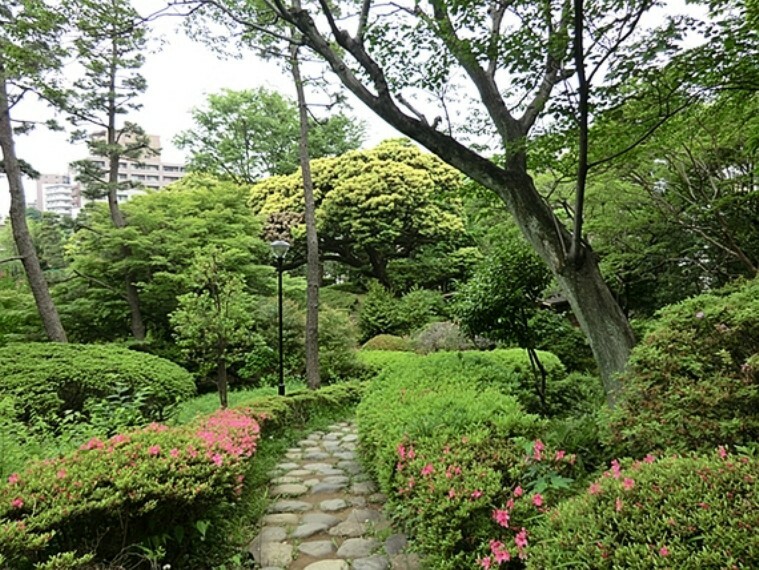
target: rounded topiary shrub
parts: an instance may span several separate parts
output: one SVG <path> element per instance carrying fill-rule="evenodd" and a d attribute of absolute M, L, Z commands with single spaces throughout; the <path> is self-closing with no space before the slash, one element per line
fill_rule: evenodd
<path fill-rule="evenodd" d="M 639 457 L 648 452 L 668 448 L 680 451 L 712 448 L 722 444 L 742 444 L 759 439 L 759 367 L 757 363 L 759 348 L 759 280 L 753 280 L 710 294 L 701 295 L 663 309 L 643 340 L 633 351 L 627 371 L 622 379 L 623 397 L 614 411 L 609 415 L 610 443 L 620 455 Z"/>
<path fill-rule="evenodd" d="M 33 416 L 40 419 L 53 420 L 62 416 L 67 410 L 82 412 L 89 401 L 108 397 L 117 394 L 122 396 L 139 393 L 146 417 L 159 417 L 166 406 L 195 394 L 195 386 L 192 376 L 185 370 L 172 362 L 149 354 L 136 352 L 115 345 L 89 345 L 50 343 L 15 344 L 0 348 L 0 396 L 13 396 L 17 403 L 16 410 L 19 419 L 26 420 Z"/>
<path fill-rule="evenodd" d="M 413 349 L 410 342 L 405 338 L 393 335 L 385 334 L 380 334 L 370 339 L 362 346 L 362 350 L 397 351 L 412 351 Z"/>
<path fill-rule="evenodd" d="M 756 457 L 730 455 L 721 448 L 707 456 L 669 457 L 656 461 L 651 455 L 645 460 L 622 466 L 617 462 L 584 493 L 566 501 L 548 513 L 531 537 L 527 567 L 534 569 L 558 568 L 631 569 L 670 568 L 759 568 L 759 515 L 756 508 L 756 491 L 759 463 Z"/>
<path fill-rule="evenodd" d="M 416 351 L 423 354 L 439 351 L 452 351 L 473 350 L 477 348 L 473 342 L 465 336 L 457 324 L 449 321 L 430 322 L 414 335 L 413 340 L 413 344 Z"/>

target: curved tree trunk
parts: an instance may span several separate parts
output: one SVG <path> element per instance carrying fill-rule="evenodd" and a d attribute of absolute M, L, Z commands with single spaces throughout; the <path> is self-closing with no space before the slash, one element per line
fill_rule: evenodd
<path fill-rule="evenodd" d="M 10 215 L 13 237 L 20 257 L 39 313 L 48 338 L 56 342 L 67 342 L 66 334 L 53 301 L 30 234 L 26 220 L 26 204 L 21 177 L 21 171 L 15 151 L 9 106 L 7 87 L 2 63 L 0 61 L 0 142 L 11 199 Z"/>
<path fill-rule="evenodd" d="M 290 50 L 290 63 L 297 94 L 300 124 L 300 131 L 299 150 L 304 192 L 307 253 L 307 307 L 305 340 L 307 385 L 311 389 L 318 389 L 320 384 L 318 333 L 318 315 L 320 271 L 319 248 L 315 216 L 315 203 L 310 165 L 308 114 L 298 58 L 298 44 L 292 43 Z"/>

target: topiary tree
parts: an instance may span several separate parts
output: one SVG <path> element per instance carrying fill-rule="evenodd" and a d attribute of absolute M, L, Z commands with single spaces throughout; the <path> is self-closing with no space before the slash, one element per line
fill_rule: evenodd
<path fill-rule="evenodd" d="M 618 408 L 609 415 L 610 442 L 622 455 L 637 456 L 659 449 L 689 450 L 706 449 L 725 444 L 743 444 L 756 441 L 759 437 L 759 293 L 759 279 L 736 284 L 719 291 L 698 296 L 664 309 L 659 313 L 659 318 L 633 353 L 628 370 L 622 377 L 626 392 Z"/>

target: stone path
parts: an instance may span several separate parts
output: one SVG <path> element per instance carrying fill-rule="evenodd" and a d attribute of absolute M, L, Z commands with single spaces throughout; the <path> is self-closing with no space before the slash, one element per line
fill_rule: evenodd
<path fill-rule="evenodd" d="M 314 432 L 288 451 L 285 458 L 272 473 L 270 492 L 273 501 L 262 521 L 263 526 L 248 548 L 260 567 L 265 570 L 289 569 L 294 570 L 416 570 L 420 567 L 417 555 L 405 554 L 406 536 L 394 533 L 381 510 L 386 498 L 379 493 L 356 459 L 357 436 L 355 425 L 346 422 L 330 426 L 328 432 Z"/>

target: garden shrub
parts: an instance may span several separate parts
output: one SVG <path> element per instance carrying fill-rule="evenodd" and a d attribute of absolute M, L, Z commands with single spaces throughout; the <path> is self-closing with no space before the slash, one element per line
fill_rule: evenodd
<path fill-rule="evenodd" d="M 387 334 L 381 334 L 371 338 L 362 345 L 362 350 L 369 351 L 412 351 L 412 346 L 409 340 L 403 337 Z"/>
<path fill-rule="evenodd" d="M 633 351 L 627 371 L 622 378 L 623 396 L 609 418 L 609 442 L 619 455 L 639 457 L 646 453 L 668 448 L 678 451 L 708 449 L 724 444 L 743 444 L 759 439 L 759 284 L 759 278 L 712 293 L 701 295 L 663 309 L 645 337 Z"/>
<path fill-rule="evenodd" d="M 448 321 L 430 322 L 420 330 L 413 336 L 412 343 L 416 352 L 423 354 L 439 351 L 453 351 L 472 350 L 477 348 L 473 342 L 463 334 L 459 326 L 452 322 Z"/>
<path fill-rule="evenodd" d="M 557 356 L 569 371 L 589 372 L 596 369 L 596 364 L 592 352 L 585 336 L 580 329 L 572 325 L 566 316 L 547 310 L 536 311 L 534 316 L 529 320 L 529 327 L 534 336 L 536 349 L 548 350 Z"/>
<path fill-rule="evenodd" d="M 115 345 L 86 345 L 50 343 L 15 344 L 0 348 L 0 394 L 15 397 L 18 403 L 17 417 L 26 421 L 33 417 L 56 423 L 67 411 L 86 412 L 89 405 L 126 389 L 132 394 L 139 392 L 143 395 L 143 413 L 146 418 L 161 419 L 167 407 L 194 394 L 195 384 L 189 373 L 178 365 L 150 354 L 135 352 Z"/>
<path fill-rule="evenodd" d="M 407 353 L 366 353 L 370 365 L 381 366 L 381 372 L 369 385 L 357 412 L 362 454 L 388 500 L 390 511 L 406 525 L 430 567 L 452 569 L 474 567 L 477 558 L 499 527 L 494 519 L 495 511 L 508 512 L 520 525 L 512 538 L 516 539 L 520 529 L 539 513 L 543 506 L 563 495 L 572 481 L 575 458 L 561 450 L 548 449 L 543 442 L 534 439 L 545 427 L 545 421 L 524 411 L 515 397 L 506 393 L 501 386 L 504 369 L 499 365 L 510 356 L 485 352 L 480 359 L 464 358 L 472 353 L 437 353 L 423 357 Z"/>
<path fill-rule="evenodd" d="M 359 326 L 361 334 L 361 340 L 365 341 L 380 334 L 406 335 L 425 326 L 429 322 L 445 316 L 446 312 L 444 301 L 441 293 L 422 289 L 414 289 L 399 299 L 381 285 L 373 282 L 369 287 L 368 291 L 363 300 L 359 312 Z"/>
<path fill-rule="evenodd" d="M 587 492 L 563 502 L 548 514 L 530 538 L 537 546 L 528 550 L 527 567 L 532 569 L 561 568 L 590 568 L 603 569 L 624 568 L 646 570 L 652 568 L 759 568 L 759 513 L 756 502 L 759 462 L 756 456 L 731 455 L 721 448 L 705 456 L 673 456 L 657 459 L 650 455 L 641 461 L 612 462 L 612 468 L 590 485 Z"/>

